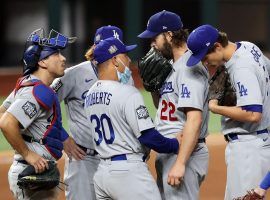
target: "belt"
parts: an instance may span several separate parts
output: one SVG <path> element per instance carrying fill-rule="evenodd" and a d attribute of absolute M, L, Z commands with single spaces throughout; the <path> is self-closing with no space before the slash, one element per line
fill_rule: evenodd
<path fill-rule="evenodd" d="M 39 140 L 32 137 L 33 136 L 27 136 L 29 135 L 22 134 L 22 138 L 27 142 L 31 143 L 36 142 L 42 145 L 46 144 L 44 143 L 46 142 L 42 139 Z"/>
<path fill-rule="evenodd" d="M 233 133 L 229 133 L 231 134 L 224 135 L 224 137 L 227 142 L 231 141 L 236 140 L 238 139 L 238 135 L 250 135 L 248 134 Z M 264 129 L 262 130 L 261 130 L 254 132 L 258 135 L 265 133 L 268 133 L 268 129 Z"/>
<path fill-rule="evenodd" d="M 77 144 L 87 155 L 94 156 L 98 154 L 96 150 L 88 148 L 85 147 L 78 144 Z"/>
<path fill-rule="evenodd" d="M 127 157 L 127 155 L 125 154 L 119 154 L 121 155 L 116 155 L 111 157 L 111 161 L 121 161 L 128 160 Z M 145 161 L 147 157 L 147 156 L 144 155 L 142 158 L 142 161 L 145 162 Z"/>
<path fill-rule="evenodd" d="M 206 141 L 206 139 L 204 138 L 200 138 L 199 140 L 198 138 L 198 143 L 205 143 Z"/>

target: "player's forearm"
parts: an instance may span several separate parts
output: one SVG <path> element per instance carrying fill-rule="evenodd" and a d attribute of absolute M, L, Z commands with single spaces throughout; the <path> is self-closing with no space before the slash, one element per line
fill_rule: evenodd
<path fill-rule="evenodd" d="M 213 106 L 210 110 L 214 113 L 222 115 L 230 118 L 237 121 L 244 122 L 252 122 L 256 123 L 260 121 L 262 116 L 262 114 L 258 112 L 253 112 L 244 110 L 240 107 L 235 107 L 221 106 L 215 105 L 217 106 Z"/>
<path fill-rule="evenodd" d="M 5 137 L 9 143 L 13 148 L 15 150 L 24 157 L 28 154 L 29 150 L 22 137 L 19 130 L 19 122 L 10 114 L 6 112 L 0 120 L 0 128 L 2 131 Z"/>
<path fill-rule="evenodd" d="M 197 113 L 193 113 L 196 114 L 189 117 L 187 114 L 187 120 L 184 127 L 183 132 L 183 136 L 181 140 L 180 150 L 179 151 L 176 162 L 185 165 L 194 149 L 197 143 L 199 137 L 202 120 L 202 115 L 200 111 L 193 111 Z"/>
<path fill-rule="evenodd" d="M 0 119 L 4 113 L 5 113 L 6 109 L 2 104 L 0 107 Z"/>

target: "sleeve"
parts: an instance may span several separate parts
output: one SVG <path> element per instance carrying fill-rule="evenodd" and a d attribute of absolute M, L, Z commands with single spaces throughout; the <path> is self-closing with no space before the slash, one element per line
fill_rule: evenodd
<path fill-rule="evenodd" d="M 20 96 L 16 97 L 15 101 L 13 102 L 7 110 L 7 112 L 11 113 L 20 123 L 25 129 L 37 118 L 40 110 L 40 107 L 38 103 L 32 95 L 33 94 L 27 94 L 29 95 Z"/>
<path fill-rule="evenodd" d="M 12 91 L 9 95 L 4 101 L 2 105 L 7 109 L 8 109 L 14 100 L 14 91 Z"/>
<path fill-rule="evenodd" d="M 138 90 L 137 92 L 129 97 L 126 101 L 125 108 L 124 112 L 125 112 L 126 119 L 128 123 L 132 129 L 137 138 L 141 136 L 141 132 L 144 130 L 146 130 L 154 127 L 154 126 L 153 122 L 145 105 L 142 97 Z"/>
<path fill-rule="evenodd" d="M 262 105 L 262 96 L 258 78 L 255 73 L 251 70 L 247 68 L 242 68 L 235 71 L 232 78 L 233 79 L 233 83 L 236 91 L 237 99 L 237 106 L 257 105 Z"/>
<path fill-rule="evenodd" d="M 205 101 L 205 94 L 207 90 L 204 77 L 201 73 L 197 71 L 195 67 L 191 68 L 181 75 L 178 76 L 177 81 L 179 96 L 178 105 L 177 103 L 177 108 L 181 110 L 184 108 L 189 107 L 198 109 L 202 111 L 203 111 L 203 105 Z"/>
<path fill-rule="evenodd" d="M 70 95 L 71 92 L 73 88 L 76 84 L 76 78 L 75 80 L 76 75 L 72 74 L 74 75 L 71 76 L 72 73 L 76 73 L 74 72 L 76 71 L 69 68 L 65 70 L 65 75 L 62 77 L 55 79 L 51 85 L 51 86 L 56 93 L 57 93 L 58 97 L 58 98 L 60 102 Z"/>

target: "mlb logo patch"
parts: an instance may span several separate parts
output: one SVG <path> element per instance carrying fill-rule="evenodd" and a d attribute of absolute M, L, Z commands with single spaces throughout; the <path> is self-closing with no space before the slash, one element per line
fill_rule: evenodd
<path fill-rule="evenodd" d="M 147 108 L 144 106 L 140 105 L 136 110 L 136 112 L 138 119 L 146 119 L 150 116 L 149 115 Z"/>

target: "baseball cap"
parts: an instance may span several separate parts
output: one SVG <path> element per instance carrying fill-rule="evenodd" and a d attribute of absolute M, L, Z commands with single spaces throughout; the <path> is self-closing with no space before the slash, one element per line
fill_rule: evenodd
<path fill-rule="evenodd" d="M 94 49 L 94 59 L 96 62 L 96 64 L 100 64 L 108 60 L 117 55 L 122 53 L 126 53 L 136 48 L 138 46 L 136 45 L 131 45 L 127 46 L 120 40 L 113 37 L 100 41 Z"/>
<path fill-rule="evenodd" d="M 149 20 L 148 19 L 147 27 L 145 31 L 138 35 L 139 38 L 152 38 L 159 34 L 163 32 L 180 30 L 183 26 L 183 24 L 179 15 L 175 14 L 175 13 L 164 10 L 162 11 L 157 13 L 151 16 Z"/>
<path fill-rule="evenodd" d="M 206 55 L 209 49 L 213 47 L 218 38 L 219 33 L 217 29 L 210 25 L 206 24 L 198 27 L 192 31 L 187 40 L 187 45 L 190 50 L 191 50 L 192 54 L 188 60 L 187 62 L 187 66 L 193 66 L 200 62 Z"/>
<path fill-rule="evenodd" d="M 114 37 L 122 41 L 123 41 L 123 33 L 121 29 L 115 26 L 107 25 L 109 26 L 103 26 L 97 29 L 95 35 L 94 40 L 94 44 L 97 44 L 102 40 L 112 37 Z"/>

